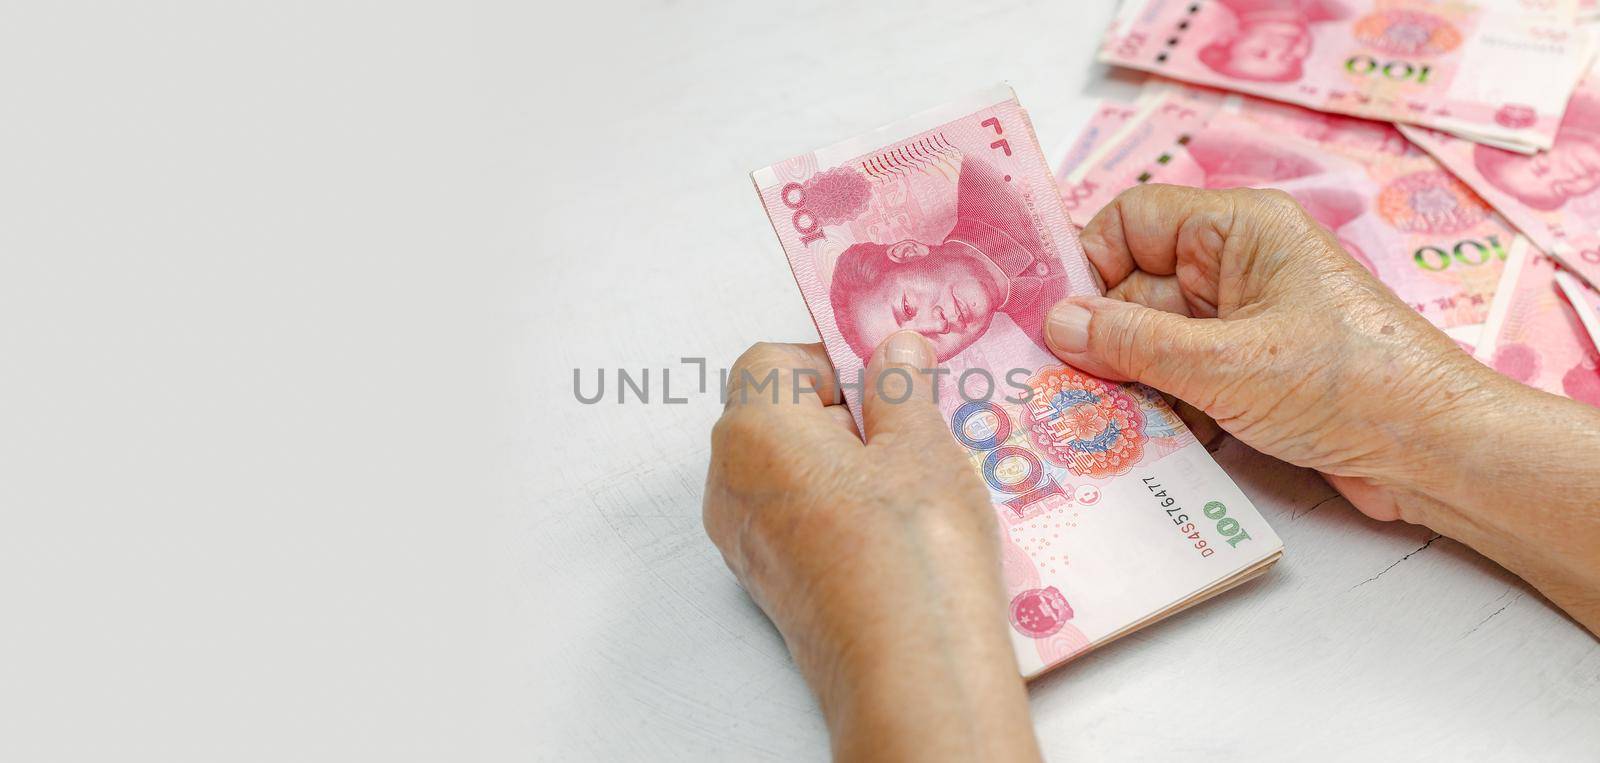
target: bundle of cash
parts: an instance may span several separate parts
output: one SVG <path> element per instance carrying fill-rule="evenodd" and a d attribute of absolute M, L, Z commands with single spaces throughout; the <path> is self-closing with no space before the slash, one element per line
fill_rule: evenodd
<path fill-rule="evenodd" d="M 1078 242 L 1078 228 L 1127 187 L 1154 182 L 1213 188 L 1278 188 L 1290 194 L 1381 282 L 1485 363 L 1521 382 L 1600 406 L 1600 68 L 1591 69 L 1600 35 L 1579 21 L 1600 17 L 1594 0 L 1125 0 L 1098 54 L 1106 62 L 1152 73 L 1138 100 L 1102 103 L 1052 163 L 1046 162 L 1026 113 L 1004 85 L 752 173 L 757 191 L 858 421 L 864 368 L 873 349 L 895 330 L 918 330 L 936 349 L 938 407 L 975 473 L 988 487 L 1000 529 L 1012 636 L 1023 675 L 1032 676 L 1260 574 L 1282 555 L 1278 537 L 1159 394 L 1140 385 L 1106 382 L 1059 362 L 1044 345 L 1043 324 L 1050 305 L 1064 297 L 1105 291 Z"/>
<path fill-rule="evenodd" d="M 1012 636 L 1021 670 L 1028 677 L 1260 574 L 1281 555 L 1282 542 L 1159 394 L 1142 386 L 1106 382 L 1064 365 L 1046 349 L 1042 331 L 1046 310 L 1063 296 L 1103 293 L 1081 246 L 1026 115 L 1008 87 L 998 87 L 842 143 L 794 157 L 752 173 L 755 185 L 835 368 L 846 381 L 856 381 L 875 346 L 896 329 L 914 328 L 930 336 L 939 359 L 938 404 L 950 431 L 989 490 L 1000 530 Z M 845 387 L 847 402 L 858 412 L 860 387 Z"/>
<path fill-rule="evenodd" d="M 1551 147 L 1567 101 L 1592 54 L 1590 31 L 1575 26 L 1576 6 L 1519 0 L 1125 0 L 1099 54 L 1104 61 L 1186 81 L 1292 103 L 1323 111 L 1430 127 L 1527 153 Z"/>
<path fill-rule="evenodd" d="M 1528 236 L 1537 247 L 1593 284 L 1600 284 L 1600 68 L 1592 69 L 1572 95 L 1551 149 L 1529 156 L 1406 124 L 1399 127 L 1405 136 L 1437 159 L 1492 204 Z"/>

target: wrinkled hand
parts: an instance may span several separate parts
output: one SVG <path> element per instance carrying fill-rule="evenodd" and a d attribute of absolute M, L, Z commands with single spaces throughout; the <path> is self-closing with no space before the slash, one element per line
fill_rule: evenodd
<path fill-rule="evenodd" d="M 1398 519 L 1407 503 L 1425 500 L 1426 481 L 1441 476 L 1435 446 L 1460 433 L 1443 426 L 1471 415 L 1467 399 L 1487 398 L 1506 381 L 1474 360 L 1376 280 L 1285 193 L 1242 189 L 1221 192 L 1150 184 L 1125 191 L 1090 221 L 1082 234 L 1083 247 L 1109 288 L 1109 298 L 1073 298 L 1058 304 L 1050 314 L 1046 335 L 1055 353 L 1069 364 L 1107 378 L 1143 382 L 1195 405 L 1247 445 L 1287 461 L 1319 470 L 1362 511 L 1378 519 Z"/>
<path fill-rule="evenodd" d="M 985 490 L 950 435 L 934 403 L 932 383 L 933 350 L 920 335 L 903 331 L 887 339 L 868 364 L 863 411 L 865 443 L 845 406 L 834 404 L 833 369 L 820 345 L 756 344 L 732 368 L 728 406 L 713 432 L 704 508 L 705 527 L 732 571 L 779 630 L 819 699 L 832 731 L 836 757 L 900 757 L 1027 758 L 1036 755 L 1024 691 L 1005 626 L 1004 602 L 995 519 Z M 760 382 L 776 371 L 775 386 L 758 390 L 745 379 Z M 795 369 L 816 371 L 796 382 Z"/>

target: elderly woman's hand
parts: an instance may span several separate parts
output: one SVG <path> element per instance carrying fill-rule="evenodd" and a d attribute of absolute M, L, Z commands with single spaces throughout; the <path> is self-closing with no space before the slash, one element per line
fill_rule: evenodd
<path fill-rule="evenodd" d="M 1478 363 L 1380 284 L 1285 193 L 1250 190 L 1212 191 L 1158 185 L 1137 187 L 1122 194 L 1089 222 L 1082 235 L 1084 249 L 1107 283 L 1110 299 L 1073 299 L 1057 305 L 1050 315 L 1046 336 L 1062 360 L 1103 377 L 1142 381 L 1199 407 L 1235 436 L 1260 451 L 1327 473 L 1361 510 L 1382 520 L 1399 517 L 1393 490 L 1434 475 L 1439 439 L 1456 435 L 1447 425 L 1468 404 L 1505 386 L 1500 377 Z"/>
<path fill-rule="evenodd" d="M 1335 239 L 1282 192 L 1246 190 L 1213 191 L 1155 185 L 1130 188 L 1091 220 L 1082 234 L 1083 247 L 1110 289 L 1110 298 L 1071 298 L 1055 305 L 1047 322 L 1047 339 L 1063 361 L 1106 378 L 1141 381 L 1193 404 L 1242 441 L 1268 454 L 1321 471 L 1359 510 L 1379 520 L 1406 519 L 1463 541 L 1519 573 L 1593 630 L 1600 626 L 1600 411 L 1524 387 L 1481 365 L 1402 302 L 1340 248 Z"/>
<path fill-rule="evenodd" d="M 903 331 L 886 339 L 868 365 L 864 395 L 865 443 L 846 408 L 835 403 L 834 372 L 820 345 L 757 344 L 742 356 L 732 371 L 727 408 L 714 430 L 704 506 L 705 526 L 732 571 L 777 627 L 820 701 L 830 727 L 836 756 L 842 759 L 1036 759 L 1025 692 L 1007 633 L 995 521 L 987 493 L 951 437 L 932 399 L 933 350 L 919 334 Z"/>

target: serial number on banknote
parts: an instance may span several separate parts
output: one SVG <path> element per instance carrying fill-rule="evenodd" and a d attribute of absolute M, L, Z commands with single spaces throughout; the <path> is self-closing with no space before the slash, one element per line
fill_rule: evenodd
<path fill-rule="evenodd" d="M 1164 486 L 1151 477 L 1143 477 L 1142 481 L 1157 505 L 1202 558 L 1211 556 L 1216 551 L 1202 535 L 1200 524 L 1193 520 L 1178 500 L 1169 494 Z M 1234 518 L 1227 516 L 1227 508 L 1222 502 L 1213 500 L 1202 505 L 1201 513 L 1206 521 L 1214 523 L 1215 531 L 1224 537 L 1231 548 L 1235 548 L 1241 543 L 1251 539 L 1249 532 Z"/>

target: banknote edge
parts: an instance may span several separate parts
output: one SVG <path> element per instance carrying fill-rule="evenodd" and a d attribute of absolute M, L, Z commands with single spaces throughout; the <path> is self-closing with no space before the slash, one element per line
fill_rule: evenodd
<path fill-rule="evenodd" d="M 1154 65 L 1117 55 L 1109 43 L 1116 36 L 1126 33 L 1134 18 L 1150 4 L 1150 0 L 1127 0 L 1103 35 L 1095 56 L 1097 62 L 1142 72 L 1155 77 L 1168 78 L 1184 83 L 1220 89 L 1325 112 L 1342 114 L 1375 121 L 1388 121 L 1397 125 L 1410 124 L 1447 133 L 1462 139 L 1491 145 L 1524 154 L 1531 155 L 1551 147 L 1565 109 L 1563 101 L 1563 114 L 1558 114 L 1548 132 L 1486 124 L 1473 125 L 1481 132 L 1471 130 L 1469 126 L 1458 126 L 1457 120 L 1447 118 L 1433 124 L 1397 119 L 1392 116 L 1380 116 L 1298 102 L 1286 96 L 1277 96 L 1220 83 L 1198 82 L 1168 75 Z M 1582 53 L 1574 67 L 1576 77 L 1565 71 L 1559 73 L 1562 78 L 1572 80 L 1565 89 L 1569 94 L 1591 67 L 1596 55 L 1600 55 L 1600 31 L 1574 24 L 1573 32 L 1583 37 Z M 1520 15 L 1490 11 L 1491 16 L 1517 17 L 1524 20 L 1536 20 L 1536 14 Z M 1461 131 L 1470 131 L 1473 137 L 1461 135 Z M 1532 142 L 1523 142 L 1527 135 L 1533 136 Z M 1556 23 L 1558 19 L 1549 19 L 1547 23 Z"/>
<path fill-rule="evenodd" d="M 839 163 L 838 157 L 849 158 L 867 153 L 877 147 L 900 142 L 918 134 L 987 108 L 1017 100 L 1014 90 L 1007 82 L 1000 82 L 939 105 L 817 149 L 792 155 L 751 172 L 751 176 L 758 189 L 774 184 L 778 179 L 774 167 L 793 159 L 809 155 L 814 156 L 819 167 L 832 166 Z"/>
<path fill-rule="evenodd" d="M 1022 677 L 1027 683 L 1043 677 L 1066 665 L 1097 651 L 1124 637 L 1153 626 L 1171 617 L 1218 597 L 1266 574 L 1274 568 L 1285 554 L 1280 542 L 1278 549 L 1253 563 L 1200 589 L 1162 609 L 1156 611 L 1097 640 L 1089 642 L 1088 648 L 1057 661 L 1043 664 L 1033 672 L 1022 671 Z"/>
<path fill-rule="evenodd" d="M 1525 268 L 1525 262 L 1532 244 L 1526 236 L 1518 234 L 1511 244 L 1500 280 L 1496 285 L 1495 293 L 1478 342 L 1474 348 L 1473 356 L 1484 363 L 1490 363 L 1497 349 L 1499 334 L 1509 311 L 1517 283 Z"/>
<path fill-rule="evenodd" d="M 1576 276 L 1565 270 L 1557 270 L 1554 277 L 1558 287 L 1571 304 L 1588 337 L 1593 349 L 1600 353 L 1600 316 L 1596 312 L 1593 299 L 1584 293 L 1589 290 Z"/>
<path fill-rule="evenodd" d="M 1072 171 L 1065 176 L 1064 182 L 1074 184 L 1082 182 L 1092 168 L 1118 149 L 1124 144 L 1130 135 L 1149 121 L 1152 116 L 1169 98 L 1169 93 L 1161 93 L 1155 97 L 1135 102 L 1135 113 L 1117 130 L 1103 141 L 1101 145 L 1084 157 Z"/>
<path fill-rule="evenodd" d="M 1508 214 L 1505 207 L 1515 205 L 1515 200 L 1506 201 L 1498 190 L 1473 181 L 1452 165 L 1452 158 L 1447 155 L 1450 141 L 1473 142 L 1466 138 L 1433 128 L 1405 123 L 1394 123 L 1397 130 L 1411 143 L 1432 157 L 1447 171 L 1478 195 L 1516 230 L 1519 236 L 1528 240 L 1529 245 L 1546 253 L 1580 278 L 1595 286 L 1600 279 L 1600 266 L 1576 265 L 1569 246 L 1558 240 L 1548 240 L 1546 235 L 1535 236 L 1528 223 L 1530 214 Z M 1550 233 L 1546 226 L 1544 233 Z"/>

